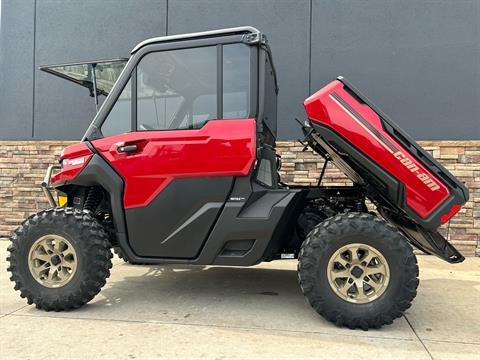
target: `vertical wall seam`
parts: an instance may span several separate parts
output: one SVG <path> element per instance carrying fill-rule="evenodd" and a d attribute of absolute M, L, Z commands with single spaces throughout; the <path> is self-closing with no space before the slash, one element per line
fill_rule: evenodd
<path fill-rule="evenodd" d="M 308 66 L 309 70 L 308 77 L 308 96 L 310 95 L 312 91 L 311 84 L 311 74 L 312 70 L 311 66 L 312 62 L 312 21 L 313 13 L 312 15 L 313 9 L 313 0 L 310 0 L 309 19 L 309 57 Z"/>
<path fill-rule="evenodd" d="M 36 12 L 37 0 L 34 0 L 34 10 L 33 17 L 34 15 L 33 24 L 33 53 L 32 60 L 33 58 L 32 82 L 33 86 L 31 87 L 33 88 L 32 95 L 32 122 L 31 135 L 32 139 L 34 138 L 35 124 L 35 91 L 36 83 L 35 79 L 36 57 Z"/>
<path fill-rule="evenodd" d="M 169 15 L 168 11 L 169 13 L 169 0 L 166 0 L 166 26 L 165 33 L 166 37 L 168 34 L 168 26 L 169 24 L 168 23 Z"/>

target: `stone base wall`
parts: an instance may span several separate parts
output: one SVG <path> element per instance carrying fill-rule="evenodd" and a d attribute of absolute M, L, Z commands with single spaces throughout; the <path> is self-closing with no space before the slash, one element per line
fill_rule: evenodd
<path fill-rule="evenodd" d="M 73 143 L 65 141 L 0 141 L 0 237 L 5 236 L 10 236 L 11 232 L 29 215 L 47 207 L 48 203 L 40 187 L 42 181 L 48 166 L 57 162 L 61 149 Z"/>
<path fill-rule="evenodd" d="M 457 215 L 450 220 L 450 230 L 445 225 L 441 230 L 442 234 L 446 237 L 466 256 L 480 256 L 480 141 L 419 141 L 419 144 L 444 166 L 468 186 L 470 193 L 470 199 Z M 296 141 L 277 142 L 278 152 L 282 157 L 281 177 L 284 182 L 294 184 L 316 185 L 324 162 L 316 153 L 309 149 L 303 152 L 303 147 Z M 339 186 L 352 184 L 334 165 L 329 163 L 322 184 Z"/>
<path fill-rule="evenodd" d="M 61 149 L 73 142 L 64 141 L 0 141 L 0 236 L 9 236 L 22 220 L 30 214 L 48 206 L 40 187 L 41 181 L 49 164 L 56 162 Z M 480 256 L 480 141 L 420 141 L 420 144 L 456 176 L 466 183 L 470 191 L 470 200 L 462 210 L 451 220 L 448 236 L 451 242 L 466 256 Z M 282 168 L 281 173 L 283 182 L 310 185 L 316 184 L 323 165 L 323 159 L 310 150 L 302 152 L 302 147 L 299 143 L 291 141 L 277 142 L 278 151 L 282 156 Z M 349 185 L 350 181 L 331 164 L 329 164 L 322 185 Z M 447 229 L 441 229 L 446 237 Z"/>

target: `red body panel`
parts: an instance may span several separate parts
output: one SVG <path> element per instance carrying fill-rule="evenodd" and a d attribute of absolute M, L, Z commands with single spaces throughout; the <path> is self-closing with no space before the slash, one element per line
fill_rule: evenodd
<path fill-rule="evenodd" d="M 438 179 L 419 161 L 415 158 L 400 144 L 383 129 L 380 118 L 368 105 L 360 103 L 346 91 L 340 81 L 334 81 L 304 101 L 304 105 L 309 118 L 313 121 L 329 127 L 346 139 L 358 149 L 405 185 L 407 205 L 421 217 L 426 219 L 449 195 L 449 189 Z"/>
<path fill-rule="evenodd" d="M 51 183 L 63 182 L 71 180 L 75 178 L 87 164 L 91 158 L 93 154 L 92 152 L 85 143 L 79 143 L 77 144 L 71 145 L 63 149 L 61 153 L 60 160 L 62 164 L 62 169 L 51 178 Z"/>
<path fill-rule="evenodd" d="M 128 208 L 145 206 L 153 199 L 175 178 L 226 176 L 244 176 L 248 175 L 255 160 L 255 142 L 256 124 L 254 119 L 239 119 L 237 120 L 213 120 L 206 123 L 201 129 L 189 130 L 144 131 L 123 134 L 96 140 L 92 142 L 95 147 L 108 161 L 123 178 L 125 183 L 124 196 L 124 207 Z M 118 153 L 118 146 L 137 145 L 137 151 L 130 153 Z"/>

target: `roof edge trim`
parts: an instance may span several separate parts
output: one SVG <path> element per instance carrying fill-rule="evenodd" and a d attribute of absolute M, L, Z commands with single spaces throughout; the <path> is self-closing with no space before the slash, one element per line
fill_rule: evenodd
<path fill-rule="evenodd" d="M 244 26 L 242 27 L 238 27 L 221 29 L 201 32 L 173 35 L 158 37 L 147 39 L 141 42 L 135 46 L 131 52 L 132 55 L 141 48 L 147 45 L 155 43 L 163 42 L 167 42 L 181 40 L 185 40 L 206 37 L 220 35 L 224 35 L 246 33 L 253 33 L 260 34 L 259 30 L 253 27 L 249 26 Z"/>

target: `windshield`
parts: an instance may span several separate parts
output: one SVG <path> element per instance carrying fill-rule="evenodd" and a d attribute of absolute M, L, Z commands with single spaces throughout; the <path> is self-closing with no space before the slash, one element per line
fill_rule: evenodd
<path fill-rule="evenodd" d="M 97 93 L 107 96 L 129 59 L 115 59 L 113 60 L 106 60 L 67 64 L 47 65 L 41 66 L 40 70 L 50 73 L 76 83 L 89 89 L 93 96 L 93 71 L 95 70 Z"/>

